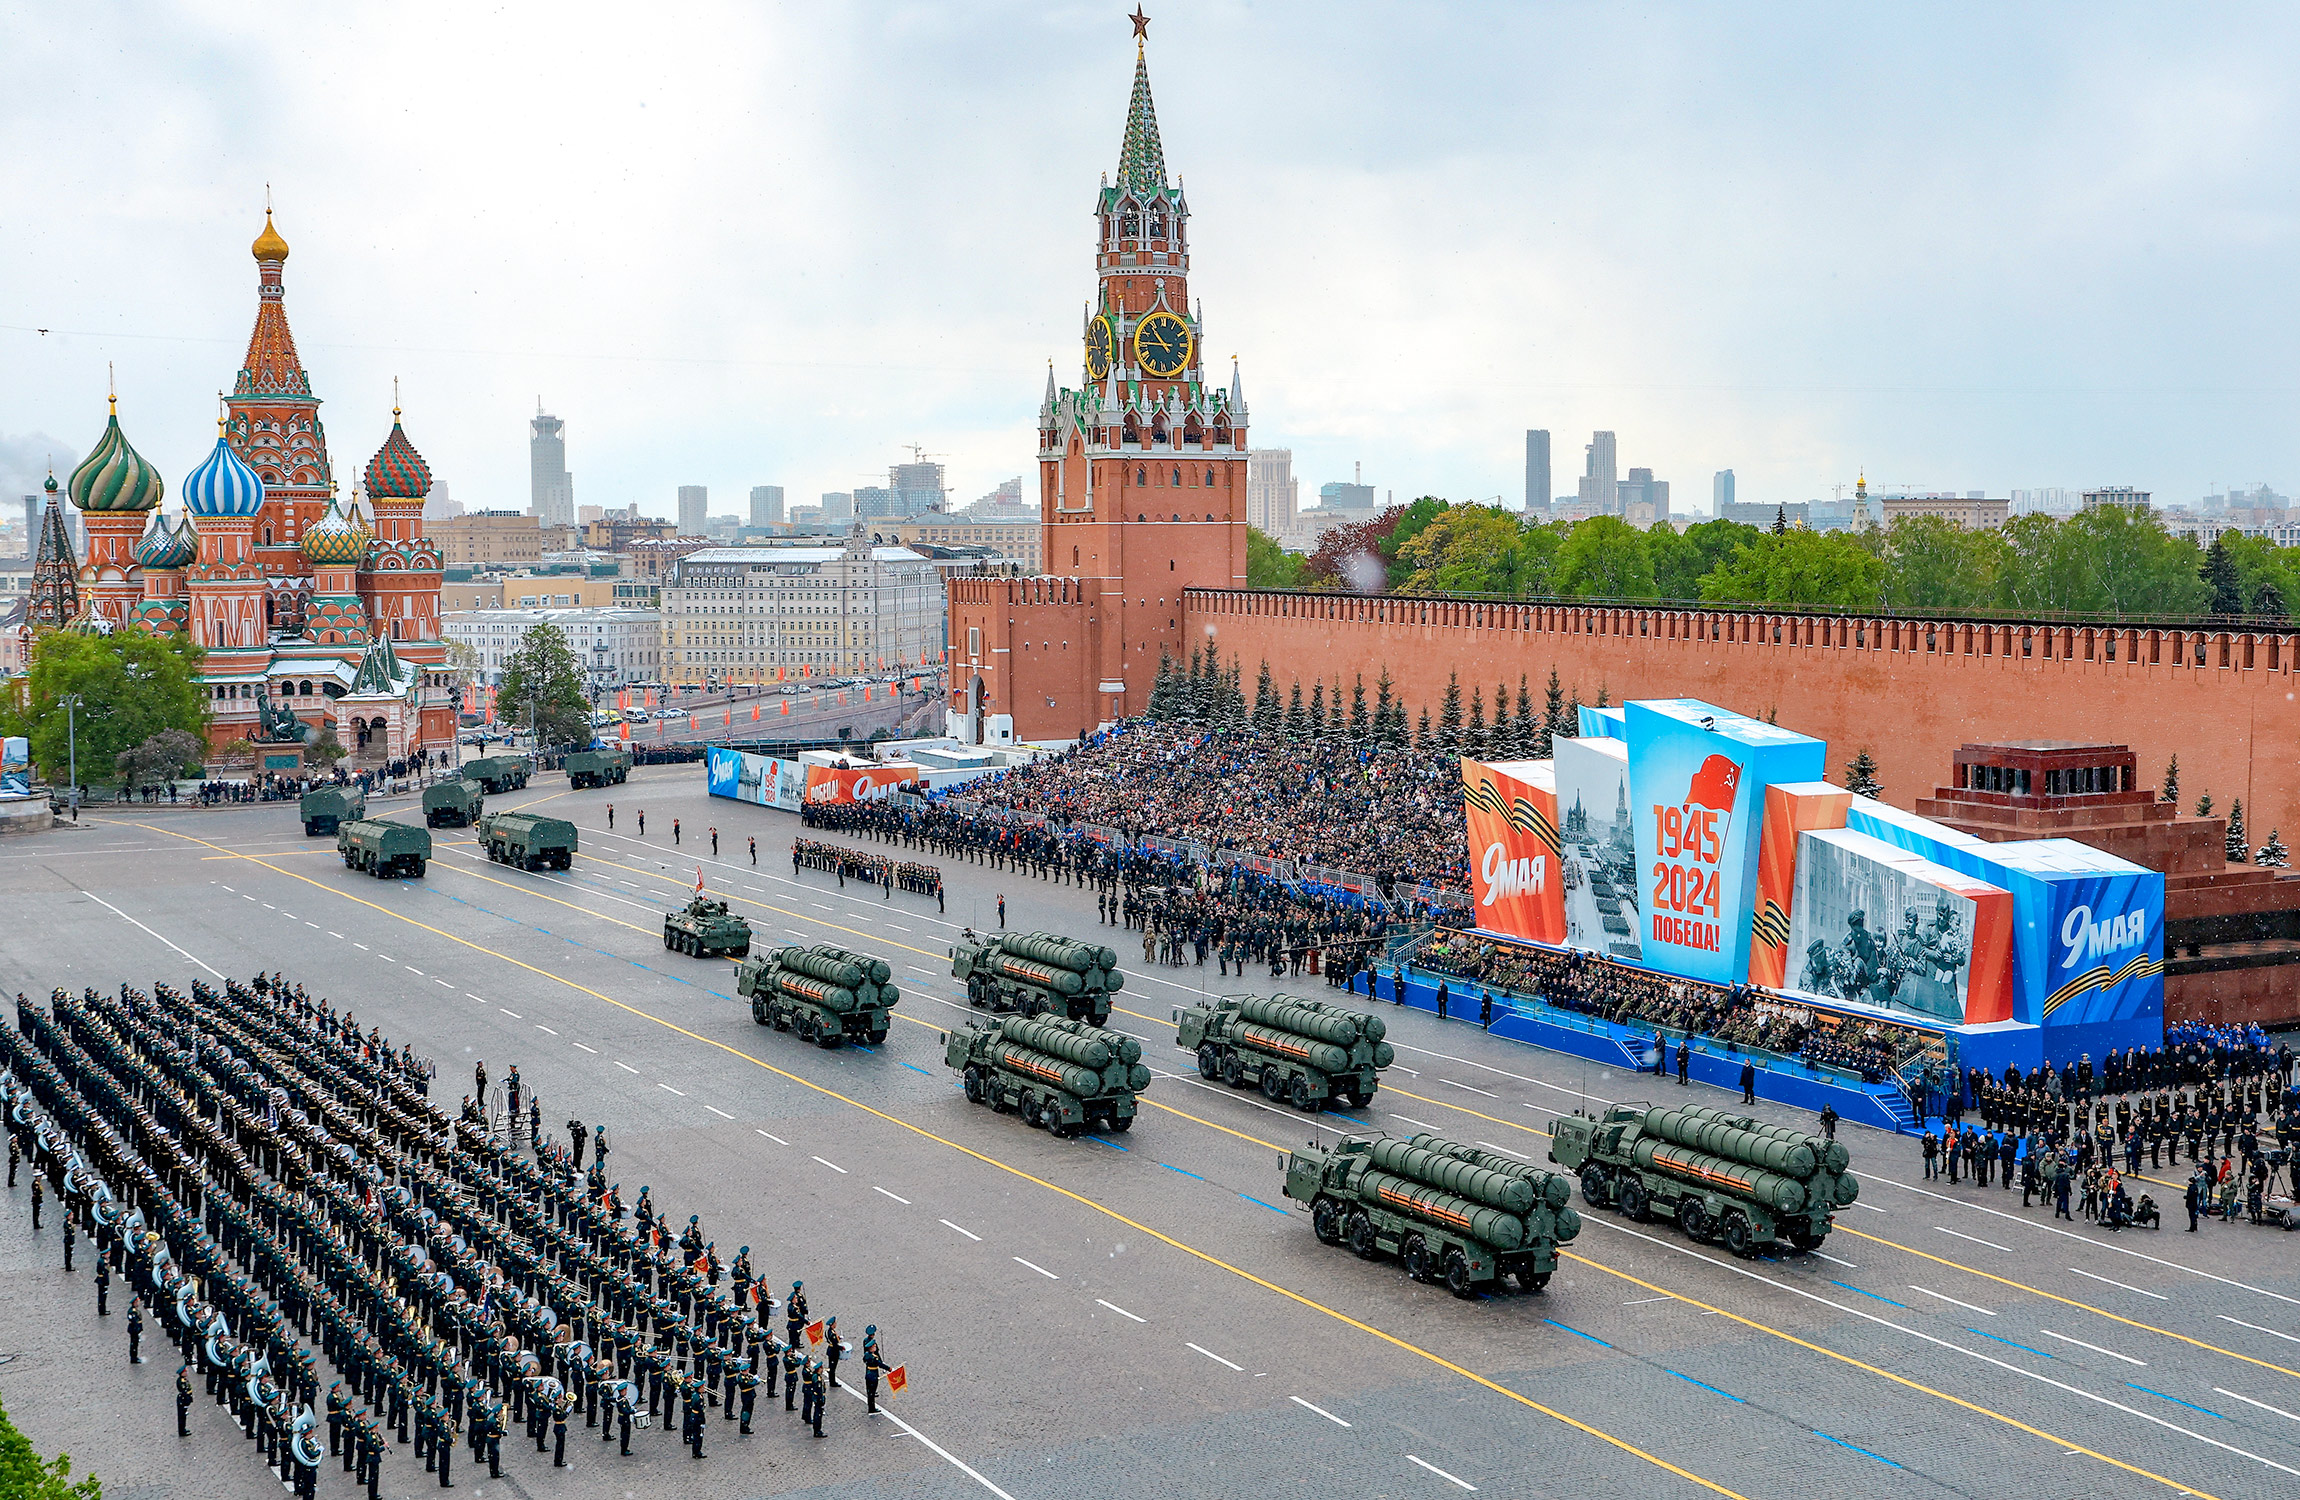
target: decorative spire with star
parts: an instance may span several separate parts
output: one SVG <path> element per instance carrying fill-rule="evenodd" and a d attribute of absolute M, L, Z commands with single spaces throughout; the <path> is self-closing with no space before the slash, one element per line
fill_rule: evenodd
<path fill-rule="evenodd" d="M 1161 193 L 1167 187 L 1162 148 L 1148 77 L 1143 43 L 1149 18 L 1138 9 L 1132 18 L 1138 43 L 1137 62 L 1118 172 L 1118 187 L 1145 193 Z"/>

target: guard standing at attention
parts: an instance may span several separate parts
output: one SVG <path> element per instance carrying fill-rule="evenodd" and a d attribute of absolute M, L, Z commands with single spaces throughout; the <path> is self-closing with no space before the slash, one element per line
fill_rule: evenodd
<path fill-rule="evenodd" d="M 786 1413 L 796 1409 L 796 1399 L 799 1394 L 804 1357 L 795 1341 L 782 1347 L 781 1360 L 784 1382 L 784 1396 Z"/>
<path fill-rule="evenodd" d="M 33 1231 L 38 1232 L 41 1226 L 40 1222 L 41 1210 L 45 1195 L 42 1177 L 36 1174 L 32 1180 L 31 1196 L 32 1224 Z"/>
<path fill-rule="evenodd" d="M 824 1437 L 822 1424 L 826 1402 L 826 1385 L 823 1361 L 818 1357 L 810 1357 L 805 1364 L 804 1408 L 801 1413 L 803 1425 L 811 1425 L 813 1437 Z"/>
<path fill-rule="evenodd" d="M 801 1332 L 807 1321 L 808 1307 L 803 1291 L 803 1282 L 794 1281 L 786 1306 L 787 1340 L 795 1347 L 799 1344 Z"/>
<path fill-rule="evenodd" d="M 551 1419 L 554 1444 L 554 1467 L 567 1467 L 565 1454 L 569 1412 L 574 1398 L 563 1389 L 552 1408 Z"/>
<path fill-rule="evenodd" d="M 179 1366 L 176 1378 L 176 1400 L 178 1419 L 179 1437 L 188 1437 L 188 1416 L 193 1400 L 190 1364 L 186 1362 Z"/>
<path fill-rule="evenodd" d="M 66 1212 L 66 1221 L 63 1227 L 63 1269 L 68 1273 L 73 1270 L 72 1258 L 76 1239 L 76 1228 L 68 1208 Z"/>
<path fill-rule="evenodd" d="M 95 1284 L 99 1316 L 108 1316 L 108 1295 L 111 1279 L 110 1265 L 99 1253 L 98 1267 L 95 1277 Z"/>
<path fill-rule="evenodd" d="M 751 1425 L 759 1380 L 750 1360 L 740 1359 L 733 1362 L 733 1380 L 740 1394 L 740 1417 L 739 1434 L 751 1435 Z"/>
<path fill-rule="evenodd" d="M 876 1399 L 881 1374 L 887 1367 L 879 1347 L 876 1325 L 866 1325 L 862 1348 L 862 1361 L 866 1391 L 866 1414 L 877 1415 Z"/>
<path fill-rule="evenodd" d="M 144 1324 L 140 1309 L 132 1298 L 128 1311 L 127 1326 L 130 1360 L 131 1365 L 137 1365 L 144 1362 L 140 1353 L 140 1345 Z"/>

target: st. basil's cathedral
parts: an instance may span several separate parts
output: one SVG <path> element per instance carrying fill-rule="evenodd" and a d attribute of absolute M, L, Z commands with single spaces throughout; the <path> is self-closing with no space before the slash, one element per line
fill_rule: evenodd
<path fill-rule="evenodd" d="M 352 767 L 452 750 L 457 718 L 439 628 L 441 557 L 422 532 L 431 471 L 401 428 L 396 404 L 391 431 L 364 471 L 365 516 L 357 498 L 340 507 L 319 410 L 284 311 L 282 271 L 290 250 L 267 213 L 264 230 L 251 247 L 260 278 L 256 322 L 211 450 L 180 486 L 185 516 L 173 524 L 161 513 L 164 477 L 126 440 L 116 406 L 98 443 L 71 473 L 64 492 L 83 516 L 87 555 L 73 568 L 52 475 L 25 628 L 186 634 L 206 652 L 199 679 L 211 697 L 211 743 L 254 741 L 264 770 L 294 769 L 300 749 L 332 727 Z"/>

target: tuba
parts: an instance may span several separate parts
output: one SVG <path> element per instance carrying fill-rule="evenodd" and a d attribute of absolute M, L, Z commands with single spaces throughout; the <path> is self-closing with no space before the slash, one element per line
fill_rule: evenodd
<path fill-rule="evenodd" d="M 320 1422 L 309 1405 L 304 1403 L 294 1416 L 291 1428 L 291 1449 L 296 1462 L 306 1468 L 316 1468 L 327 1454 L 318 1433 Z"/>

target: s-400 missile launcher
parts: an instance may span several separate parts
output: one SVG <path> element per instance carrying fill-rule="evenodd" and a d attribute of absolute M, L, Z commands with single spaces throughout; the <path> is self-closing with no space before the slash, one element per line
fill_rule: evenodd
<path fill-rule="evenodd" d="M 1103 1025 L 1111 1012 L 1110 996 L 1123 989 L 1123 975 L 1116 969 L 1117 955 L 1111 948 L 1044 933 L 977 935 L 969 931 L 951 950 L 954 977 L 966 982 L 969 1003 L 977 1008 L 1028 1017 L 1048 1014 Z"/>
<path fill-rule="evenodd" d="M 793 945 L 767 950 L 746 960 L 738 971 L 738 994 L 750 1000 L 755 1023 L 792 1032 L 827 1049 L 848 1041 L 882 1044 L 887 1036 L 891 1010 L 900 998 L 886 961 L 827 945 L 804 947 Z"/>
<path fill-rule="evenodd" d="M 1149 1086 L 1151 1074 L 1142 1063 L 1138 1039 L 1063 1016 L 1012 1016 L 973 1023 L 946 1034 L 946 1066 L 963 1071 L 966 1097 L 1001 1113 L 1018 1112 L 1028 1124 L 1049 1129 L 1057 1138 L 1067 1139 L 1090 1130 L 1129 1130 L 1137 1110 L 1136 1095 Z"/>
<path fill-rule="evenodd" d="M 1195 1052 L 1200 1075 L 1236 1088 L 1258 1086 L 1269 1099 L 1312 1114 L 1330 1102 L 1342 1107 L 1362 1107 L 1377 1090 L 1379 1070 L 1394 1061 L 1394 1047 L 1385 1041 L 1386 1024 L 1381 1017 L 1322 1002 L 1291 997 L 1228 996 L 1173 1011 L 1179 1046 Z"/>
<path fill-rule="evenodd" d="M 1584 1199 L 1594 1207 L 1612 1206 L 1634 1221 L 1666 1217 L 1692 1240 L 1716 1240 L 1738 1256 L 1748 1257 L 1783 1239 L 1800 1252 L 1818 1249 L 1833 1222 L 1833 1210 L 1856 1202 L 1858 1190 L 1844 1145 L 1824 1137 L 1698 1105 L 1668 1109 L 1634 1104 L 1610 1107 L 1601 1117 L 1567 1116 L 1554 1121 L 1550 1160 L 1579 1175 Z"/>

